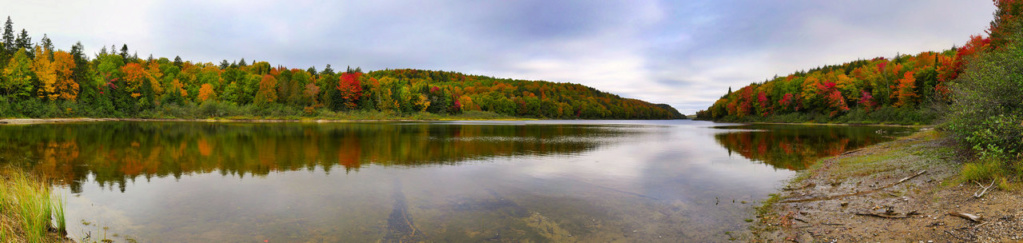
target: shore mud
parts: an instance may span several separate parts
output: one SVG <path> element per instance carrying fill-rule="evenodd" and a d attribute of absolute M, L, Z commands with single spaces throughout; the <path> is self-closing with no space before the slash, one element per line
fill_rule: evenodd
<path fill-rule="evenodd" d="M 958 179 L 962 161 L 947 140 L 931 129 L 926 129 L 914 135 L 825 159 L 813 167 L 801 173 L 779 192 L 757 209 L 757 219 L 752 228 L 752 242 L 1015 242 L 1023 240 L 1023 196 L 1018 190 L 993 187 L 981 197 L 974 197 L 989 183 L 963 182 Z M 980 217 L 975 222 L 970 216 Z"/>

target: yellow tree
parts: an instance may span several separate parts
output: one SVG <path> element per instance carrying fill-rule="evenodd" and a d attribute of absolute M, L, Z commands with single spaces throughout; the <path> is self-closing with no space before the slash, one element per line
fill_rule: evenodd
<path fill-rule="evenodd" d="M 186 98 L 188 97 L 188 93 L 186 89 L 184 89 L 184 85 L 178 80 L 180 79 L 173 79 L 171 83 L 171 85 L 174 89 L 180 91 L 178 92 L 182 98 Z M 174 90 L 170 91 L 173 92 L 173 91 Z"/>
<path fill-rule="evenodd" d="M 38 90 L 37 94 L 39 98 L 46 98 L 50 100 L 54 100 L 58 98 L 55 85 L 56 81 L 56 76 L 54 71 L 53 73 L 53 64 L 49 59 L 49 57 L 52 53 L 48 50 L 44 52 L 42 48 L 37 45 L 34 50 L 34 57 L 32 68 L 32 70 L 35 74 L 41 85 Z"/>
<path fill-rule="evenodd" d="M 152 79 L 150 79 L 152 89 L 155 95 L 158 97 L 164 93 L 164 89 L 160 82 L 160 81 L 163 76 L 163 74 L 160 68 L 158 63 L 154 60 L 148 64 L 146 71 Z"/>
<path fill-rule="evenodd" d="M 66 100 L 75 100 L 79 91 L 79 84 L 73 78 L 73 71 L 76 67 L 73 57 L 68 53 L 64 51 L 57 51 L 54 55 L 53 66 L 56 81 L 55 84 L 55 90 L 59 98 Z"/>
<path fill-rule="evenodd" d="M 207 100 L 215 99 L 215 93 L 211 84 L 205 83 L 207 84 L 202 84 L 197 98 L 200 102 L 204 102 Z"/>
<path fill-rule="evenodd" d="M 143 66 L 137 63 L 130 63 L 123 66 L 121 70 L 124 76 L 123 76 L 126 83 L 125 91 L 130 93 L 132 98 L 137 98 L 141 96 L 141 88 L 147 81 L 151 82 L 155 82 L 152 76 L 147 72 Z"/>

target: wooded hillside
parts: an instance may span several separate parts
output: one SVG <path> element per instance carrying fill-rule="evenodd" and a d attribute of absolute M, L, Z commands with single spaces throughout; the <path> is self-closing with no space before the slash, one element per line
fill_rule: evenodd
<path fill-rule="evenodd" d="M 358 68 L 337 72 L 328 64 L 323 70 L 290 68 L 263 61 L 247 62 L 244 58 L 233 62 L 223 60 L 219 64 L 184 61 L 180 58 L 140 58 L 129 50 L 127 45 L 103 47 L 92 58 L 84 52 L 84 47 L 79 42 L 68 51 L 57 49 L 46 35 L 35 44 L 24 29 L 15 38 L 12 20 L 8 18 L 5 24 L 0 58 L 0 117 L 100 117 L 195 118 L 237 116 L 275 117 L 326 116 L 343 119 L 345 112 L 363 111 L 402 115 L 425 112 L 435 114 L 448 115 L 474 111 L 489 112 L 508 116 L 559 119 L 676 119 L 684 117 L 672 107 L 622 97 L 579 84 L 504 79 L 453 72 L 400 69 L 363 72 Z"/>

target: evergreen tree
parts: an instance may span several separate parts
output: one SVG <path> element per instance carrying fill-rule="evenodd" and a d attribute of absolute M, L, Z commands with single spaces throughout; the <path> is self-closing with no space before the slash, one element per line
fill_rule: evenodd
<path fill-rule="evenodd" d="M 23 28 L 20 34 L 15 41 L 16 43 L 16 47 L 15 51 L 19 50 L 25 50 L 28 55 L 30 58 L 34 58 L 34 54 L 32 51 L 32 46 L 31 37 L 29 37 L 28 32 L 24 29 Z"/>
<path fill-rule="evenodd" d="M 52 41 L 48 38 L 47 34 L 44 33 L 44 35 L 40 41 L 42 46 L 44 50 L 45 51 L 49 53 L 48 59 L 52 61 L 53 59 L 53 54 L 56 50 L 54 48 Z"/>
<path fill-rule="evenodd" d="M 16 48 L 17 46 L 15 41 L 15 37 L 13 31 L 13 23 L 10 17 L 8 16 L 3 32 L 3 45 L 7 54 L 10 55 L 16 52 Z"/>
<path fill-rule="evenodd" d="M 122 59 L 126 59 L 125 60 L 129 58 L 128 53 L 128 48 L 126 44 L 123 44 L 120 53 L 120 57 L 121 55 Z"/>
<path fill-rule="evenodd" d="M 175 63 L 173 64 L 179 68 L 183 67 L 182 66 L 183 62 L 180 56 L 176 56 L 173 63 Z"/>
<path fill-rule="evenodd" d="M 220 69 L 225 70 L 223 69 L 227 69 L 230 65 L 230 64 L 225 58 L 220 64 Z"/>
<path fill-rule="evenodd" d="M 238 66 L 243 67 L 249 66 L 248 65 L 245 60 L 244 58 L 240 58 L 242 59 L 238 62 Z"/>
<path fill-rule="evenodd" d="M 321 74 L 324 74 L 334 76 L 332 75 L 336 74 L 334 70 L 332 68 L 330 64 L 327 64 L 325 68 L 322 72 Z"/>

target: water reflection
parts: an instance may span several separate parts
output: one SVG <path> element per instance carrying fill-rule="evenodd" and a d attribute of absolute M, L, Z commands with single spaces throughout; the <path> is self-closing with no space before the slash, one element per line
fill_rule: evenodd
<path fill-rule="evenodd" d="M 57 179 L 66 200 L 70 235 L 76 239 L 105 232 L 104 227 L 122 236 L 114 241 L 212 242 L 235 241 L 307 242 L 399 242 L 416 241 L 439 242 L 719 242 L 728 240 L 728 232 L 745 230 L 751 204 L 773 192 L 795 172 L 784 168 L 804 168 L 806 160 L 889 139 L 874 132 L 879 128 L 838 128 L 794 126 L 737 126 L 712 128 L 717 124 L 692 121 L 537 121 L 533 122 L 488 122 L 307 124 L 139 123 L 128 122 L 0 126 L 0 163 L 11 163 Z"/>
<path fill-rule="evenodd" d="M 728 149 L 729 154 L 736 153 L 750 160 L 764 163 L 779 169 L 796 170 L 802 170 L 807 168 L 819 158 L 839 155 L 849 150 L 866 146 L 889 140 L 895 136 L 905 135 L 914 131 L 914 128 L 906 127 L 833 126 L 811 125 L 786 125 L 759 124 L 753 125 L 720 126 L 715 128 L 729 130 L 729 132 L 716 134 L 715 138 L 718 144 Z"/>
<path fill-rule="evenodd" d="M 125 182 L 141 178 L 172 176 L 176 178 L 193 173 L 216 173 L 241 177 L 266 175 L 271 172 L 321 168 L 328 174 L 338 167 L 346 172 L 357 170 L 366 164 L 412 167 L 455 163 L 501 156 L 571 154 L 593 149 L 599 144 L 613 142 L 611 138 L 625 136 L 629 131 L 598 126 L 558 125 L 492 125 L 409 123 L 405 124 L 378 123 L 366 124 L 229 124 L 195 123 L 111 122 L 105 123 L 16 126 L 0 126 L 0 137 L 5 140 L 0 146 L 0 156 L 19 159 L 14 162 L 71 186 L 73 192 L 80 192 L 88 174 L 94 174 L 97 183 L 125 190 Z"/>

